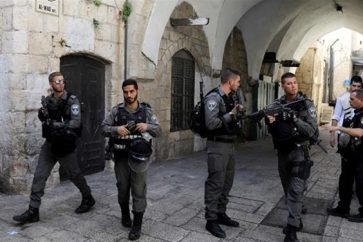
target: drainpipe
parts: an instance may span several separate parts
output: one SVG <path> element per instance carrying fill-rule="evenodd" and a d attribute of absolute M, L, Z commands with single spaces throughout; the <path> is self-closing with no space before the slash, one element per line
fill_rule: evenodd
<path fill-rule="evenodd" d="M 124 42 L 124 80 L 128 79 L 127 78 L 127 50 L 128 42 L 127 44 L 128 36 L 127 37 L 128 29 L 128 25 L 127 21 L 125 21 L 125 25 L 124 29 L 125 27 Z"/>
<path fill-rule="evenodd" d="M 339 38 L 337 38 L 329 47 L 329 52 L 330 56 L 329 63 L 329 76 L 328 87 L 330 88 L 327 88 L 329 100 L 328 100 L 329 102 L 332 101 L 333 97 L 334 85 L 334 75 L 333 77 L 334 71 L 334 52 L 333 47 L 339 40 Z"/>

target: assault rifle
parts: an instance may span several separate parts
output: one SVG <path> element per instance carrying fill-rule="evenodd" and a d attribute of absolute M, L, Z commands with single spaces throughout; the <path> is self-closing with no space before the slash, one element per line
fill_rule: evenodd
<path fill-rule="evenodd" d="M 49 113 L 47 107 L 46 97 L 44 96 L 42 96 L 41 99 L 41 103 L 42 107 L 41 111 L 44 117 L 44 121 L 43 121 L 45 125 L 49 126 L 47 127 L 51 126 L 52 122 L 52 121 L 49 116 Z"/>
<path fill-rule="evenodd" d="M 274 103 L 268 105 L 261 110 L 255 112 L 248 115 L 246 116 L 251 120 L 256 122 L 260 122 L 262 118 L 266 117 L 267 116 L 275 116 L 283 114 L 284 112 L 289 113 L 293 111 L 297 111 L 301 110 L 305 108 L 305 99 L 299 99 L 301 100 L 294 101 L 286 104 L 282 104 L 278 102 L 274 102 Z"/>
<path fill-rule="evenodd" d="M 246 117 L 253 121 L 258 123 L 258 124 L 261 129 L 261 122 L 260 124 L 261 119 L 267 116 L 280 116 L 286 114 L 290 114 L 293 112 L 297 112 L 302 110 L 306 108 L 305 103 L 305 99 L 300 99 L 286 104 L 282 104 L 278 102 L 275 102 L 266 106 L 263 109 L 248 115 L 246 115 Z M 316 134 L 314 134 L 314 138 L 311 139 L 311 144 L 315 144 L 319 146 L 323 152 L 328 153 L 326 149 L 321 145 L 321 140 L 317 140 L 319 133 L 317 129 Z"/>

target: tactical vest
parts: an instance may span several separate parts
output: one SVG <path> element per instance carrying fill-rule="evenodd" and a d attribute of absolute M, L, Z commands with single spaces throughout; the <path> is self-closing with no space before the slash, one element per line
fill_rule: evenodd
<path fill-rule="evenodd" d="M 234 120 L 227 124 L 227 126 L 223 125 L 219 128 L 211 131 L 208 132 L 210 132 L 208 136 L 208 137 L 212 137 L 226 135 L 231 135 L 236 133 L 235 130 L 237 126 L 236 120 L 235 122 Z M 221 110 L 218 116 L 221 117 L 225 114 L 228 113 L 234 108 L 236 100 L 234 98 L 232 93 L 229 94 L 231 95 L 224 95 L 220 97 L 223 99 L 223 100 L 226 112 L 223 112 Z M 217 92 L 218 94 L 218 88 L 215 88 L 217 89 L 213 92 Z"/>
<path fill-rule="evenodd" d="M 72 94 L 68 92 L 67 95 L 66 99 L 58 98 L 57 99 L 53 97 L 49 96 L 46 99 L 46 107 L 49 115 L 49 119 L 56 122 L 62 122 L 65 120 L 69 120 L 70 118 L 70 114 L 68 106 L 68 102 L 70 97 Z M 55 129 L 51 126 L 47 126 L 44 122 L 42 129 L 42 136 L 48 140 L 51 140 L 54 130 Z"/>
<path fill-rule="evenodd" d="M 363 137 L 351 137 L 351 144 L 353 152 L 357 154 L 362 154 L 363 152 Z M 362 128 L 363 126 L 363 108 L 355 110 L 355 114 L 352 121 L 353 127 L 351 128 Z"/>
<path fill-rule="evenodd" d="M 69 98 L 72 95 L 69 93 L 67 93 L 67 97 L 65 100 L 61 98 L 57 99 L 55 99 L 51 97 L 47 98 L 47 107 L 49 115 L 49 118 L 54 121 L 61 122 L 64 120 L 69 120 L 70 118 L 70 113 L 66 111 L 68 111 L 67 105 Z"/>
<path fill-rule="evenodd" d="M 129 148 L 130 144 L 133 139 L 142 138 L 141 133 L 135 130 L 135 125 L 138 123 L 146 123 L 146 111 L 148 104 L 144 103 L 140 103 L 139 108 L 134 113 L 130 113 L 126 111 L 125 107 L 120 105 L 117 112 L 114 122 L 115 126 L 127 125 L 130 132 L 130 134 L 125 136 L 117 136 L 111 138 L 111 142 L 113 146 L 113 153 L 115 160 L 126 156 L 128 147 Z"/>
<path fill-rule="evenodd" d="M 345 94 L 343 95 L 345 95 L 343 100 L 342 101 L 343 114 L 344 113 L 343 119 L 352 119 L 354 115 L 354 110 L 350 105 L 350 101 L 349 103 L 350 97 L 350 93 L 348 92 Z"/>
<path fill-rule="evenodd" d="M 274 148 L 282 152 L 286 151 L 286 152 L 290 151 L 296 147 L 296 143 L 303 143 L 309 140 L 308 138 L 301 136 L 297 130 L 297 129 L 292 121 L 285 121 L 281 120 L 281 116 L 279 114 L 276 118 L 277 122 L 272 126 L 270 127 L 270 131 L 273 137 Z M 304 106 L 306 107 L 300 110 L 295 110 L 297 117 L 306 122 L 307 116 L 308 111 L 306 105 Z M 284 99 L 279 98 L 281 99 L 277 100 L 283 104 L 285 104 L 288 102 Z M 302 98 L 306 98 L 303 96 L 298 95 L 297 99 Z"/>

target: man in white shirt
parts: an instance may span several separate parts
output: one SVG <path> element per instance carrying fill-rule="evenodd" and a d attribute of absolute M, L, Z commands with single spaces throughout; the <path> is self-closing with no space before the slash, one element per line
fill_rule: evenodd
<path fill-rule="evenodd" d="M 351 199 L 352 199 L 354 179 L 354 165 L 348 161 L 348 157 L 344 154 L 338 144 L 338 150 L 341 155 L 341 173 L 339 179 L 339 200 L 337 208 L 328 208 L 327 211 L 329 215 L 342 217 L 344 218 L 349 216 Z M 345 126 L 345 122 L 346 122 L 352 119 L 354 115 L 354 109 L 350 105 L 349 101 L 351 92 L 362 87 L 362 78 L 359 76 L 353 76 L 351 79 L 349 90 L 337 98 L 336 104 L 332 118 L 332 126 Z M 331 147 L 335 147 L 337 139 L 335 131 L 331 132 L 330 143 Z M 343 143 L 339 141 L 340 133 L 338 133 L 338 143 Z"/>

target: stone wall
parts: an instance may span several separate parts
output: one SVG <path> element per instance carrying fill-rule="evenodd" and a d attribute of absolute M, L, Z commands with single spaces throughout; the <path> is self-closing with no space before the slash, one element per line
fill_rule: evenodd
<path fill-rule="evenodd" d="M 299 90 L 301 91 L 314 101 L 314 103 L 317 108 L 318 119 L 321 115 L 321 109 L 323 86 L 323 82 L 324 62 L 322 56 L 317 48 L 309 48 L 304 55 L 300 61 L 300 65 L 296 72 L 297 79 L 299 84 Z"/>
<path fill-rule="evenodd" d="M 40 123 L 37 118 L 37 110 L 40 106 L 40 97 L 47 94 L 48 84 L 48 76 L 50 72 L 59 70 L 60 57 L 71 54 L 82 54 L 100 57 L 112 63 L 107 69 L 106 78 L 106 93 L 108 106 L 119 101 L 122 94 L 119 90 L 122 71 L 122 64 L 123 25 L 117 8 L 112 5 L 112 0 L 98 6 L 87 0 L 67 0 L 59 1 L 59 15 L 55 16 L 35 11 L 35 1 L 31 0 L 0 1 L 0 27 L 1 41 L 0 64 L 2 104 L 0 108 L 1 133 L 0 144 L 0 189 L 5 192 L 15 192 L 28 191 L 36 164 L 40 147 L 43 141 L 41 137 Z M 58 168 L 56 167 L 49 183 L 58 182 Z"/>
<path fill-rule="evenodd" d="M 193 152 L 204 148 L 203 141 L 194 136 L 190 130 L 186 130 L 177 132 L 170 132 L 171 86 L 171 70 L 172 56 L 178 51 L 183 49 L 189 52 L 194 58 L 196 63 L 195 86 L 195 104 L 199 99 L 199 86 L 200 74 L 205 82 L 205 92 L 211 88 L 210 81 L 210 63 L 208 45 L 202 26 L 185 26 L 173 27 L 168 24 L 165 29 L 160 46 L 158 64 L 156 68 L 156 74 L 154 82 L 144 82 L 144 95 L 149 97 L 153 101 L 152 105 L 156 111 L 163 130 L 162 138 L 157 139 L 156 150 L 156 158 L 166 159 Z M 193 9 L 188 3 L 183 3 L 174 10 L 171 16 L 172 18 L 191 17 L 194 13 Z"/>

